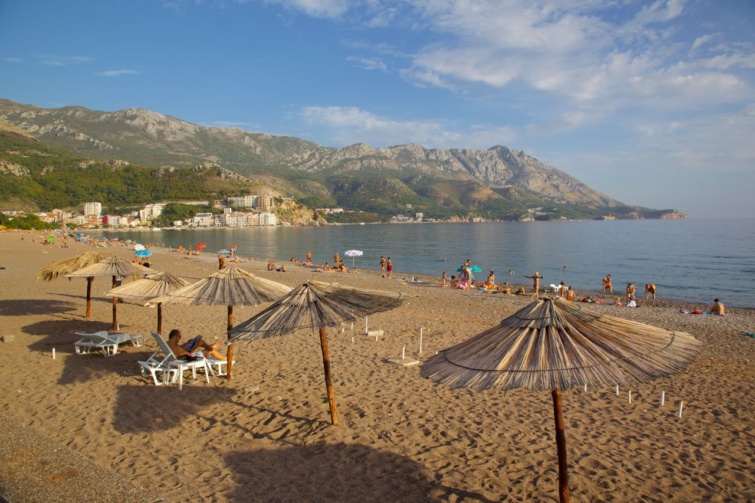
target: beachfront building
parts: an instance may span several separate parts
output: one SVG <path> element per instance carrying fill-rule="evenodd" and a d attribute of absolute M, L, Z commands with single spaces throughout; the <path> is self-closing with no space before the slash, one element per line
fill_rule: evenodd
<path fill-rule="evenodd" d="M 216 217 L 216 225 L 220 226 L 240 228 L 243 227 L 260 226 L 260 214 L 255 212 L 236 212 L 228 211 Z"/>
<path fill-rule="evenodd" d="M 84 216 L 89 219 L 93 218 L 98 220 L 102 215 L 102 204 L 99 202 L 84 202 Z"/>
<path fill-rule="evenodd" d="M 150 204 L 146 205 L 143 209 L 139 210 L 138 215 L 140 222 L 147 222 L 152 220 L 155 218 L 160 216 L 162 212 L 166 205 L 161 203 L 157 203 L 155 204 Z"/>
<path fill-rule="evenodd" d="M 128 220 L 120 216 L 114 215 L 106 215 L 102 217 L 102 224 L 107 226 L 114 227 L 128 226 Z"/>
<path fill-rule="evenodd" d="M 253 205 L 253 208 L 264 212 L 272 209 L 274 200 L 271 196 L 267 196 L 261 195 L 263 196 L 255 196 L 256 198 Z"/>
<path fill-rule="evenodd" d="M 277 225 L 277 217 L 273 213 L 267 212 L 259 212 L 259 226 L 273 226 Z"/>
<path fill-rule="evenodd" d="M 190 226 L 201 227 L 209 227 L 215 225 L 214 219 L 212 213 L 197 213 L 191 220 L 189 224 Z"/>

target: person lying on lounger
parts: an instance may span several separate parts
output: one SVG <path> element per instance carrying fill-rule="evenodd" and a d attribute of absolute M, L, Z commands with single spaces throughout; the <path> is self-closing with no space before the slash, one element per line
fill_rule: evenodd
<path fill-rule="evenodd" d="M 215 359 L 225 361 L 226 357 L 217 351 L 220 342 L 211 345 L 205 342 L 200 334 L 181 345 L 180 342 L 182 335 L 179 329 L 173 329 L 169 334 L 168 343 L 176 357 L 189 360 L 198 356 L 197 352 L 202 350 L 205 356 L 211 357 Z"/>

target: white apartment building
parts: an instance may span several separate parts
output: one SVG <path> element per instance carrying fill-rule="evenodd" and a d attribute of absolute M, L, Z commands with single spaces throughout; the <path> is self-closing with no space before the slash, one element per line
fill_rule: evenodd
<path fill-rule="evenodd" d="M 148 204 L 142 209 L 138 211 L 139 220 L 143 222 L 147 222 L 152 220 L 155 218 L 160 216 L 162 212 L 166 205 L 159 203 L 157 204 Z"/>
<path fill-rule="evenodd" d="M 253 207 L 257 204 L 257 200 L 258 196 L 254 195 L 245 195 L 247 196 L 233 197 L 229 197 L 227 200 L 228 206 L 232 207 L 245 207 L 249 208 Z"/>
<path fill-rule="evenodd" d="M 273 226 L 277 225 L 277 217 L 273 213 L 267 212 L 260 212 L 259 215 L 259 226 Z"/>
<path fill-rule="evenodd" d="M 102 215 L 102 204 L 99 202 L 84 202 L 84 216 L 88 218 L 94 218 L 99 219 Z"/>
<path fill-rule="evenodd" d="M 214 225 L 214 219 L 212 213 L 197 213 L 191 220 L 190 225 L 200 227 L 209 227 Z"/>
<path fill-rule="evenodd" d="M 216 217 L 216 226 L 236 227 L 237 228 L 241 227 L 260 226 L 260 218 L 258 213 L 250 212 L 251 213 L 241 212 L 226 212 Z"/>

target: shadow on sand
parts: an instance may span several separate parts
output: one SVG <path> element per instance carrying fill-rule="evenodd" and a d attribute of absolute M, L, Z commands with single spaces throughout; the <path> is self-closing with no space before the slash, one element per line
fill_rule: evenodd
<path fill-rule="evenodd" d="M 74 344 L 78 339 L 76 332 L 90 333 L 111 328 L 111 324 L 97 321 L 88 321 L 77 319 L 58 319 L 37 322 L 23 327 L 23 331 L 32 336 L 39 336 L 39 339 L 31 343 L 28 347 L 33 351 L 44 353 L 50 353 L 53 347 L 58 354 L 69 354 L 73 356 L 66 359 L 63 370 L 58 381 L 59 384 L 68 384 L 87 381 L 116 373 L 123 375 L 133 374 L 137 375 L 139 371 L 138 361 L 147 359 L 155 351 L 144 347 L 134 347 L 127 343 L 119 347 L 119 353 L 111 357 L 106 357 L 99 351 L 76 356 Z"/>
<path fill-rule="evenodd" d="M 0 316 L 7 316 L 49 315 L 54 314 L 67 313 L 79 309 L 79 305 L 73 302 L 35 299 L 16 299 L 12 300 L 4 300 L 0 301 Z"/>
<path fill-rule="evenodd" d="M 209 385 L 198 375 L 199 381 L 195 384 L 185 382 L 184 390 L 179 391 L 176 385 L 158 386 L 152 384 L 124 385 L 117 388 L 117 401 L 114 413 L 114 429 L 122 434 L 159 432 L 180 427 L 183 421 L 197 418 L 203 409 L 213 404 L 229 402 L 236 393 L 234 389 L 217 386 L 216 381 L 219 377 L 212 377 Z M 191 380 L 187 372 L 186 377 Z"/>

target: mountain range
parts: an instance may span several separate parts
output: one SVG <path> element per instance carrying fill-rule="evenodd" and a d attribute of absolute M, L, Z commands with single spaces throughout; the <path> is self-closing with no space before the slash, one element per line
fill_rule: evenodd
<path fill-rule="evenodd" d="M 0 99 L 0 117 L 14 133 L 29 135 L 45 146 L 80 158 L 110 165 L 134 165 L 155 170 L 185 173 L 210 170 L 216 177 L 236 183 L 239 191 L 249 193 L 251 187 L 265 187 L 275 194 L 290 197 L 311 208 L 339 207 L 386 220 L 390 215 L 423 213 L 426 218 L 466 220 L 472 218 L 511 220 L 599 218 L 684 218 L 683 214 L 673 210 L 656 210 L 627 205 L 595 190 L 556 168 L 547 165 L 521 151 L 498 145 L 486 150 L 462 149 L 429 149 L 413 144 L 376 148 L 361 143 L 340 148 L 326 147 L 297 138 L 249 132 L 238 128 L 223 128 L 200 126 L 138 107 L 109 113 L 76 106 L 48 109 Z M 4 152 L 0 152 L 0 176 L 20 176 L 2 167 Z M 221 192 L 234 191 L 226 184 Z M 20 165 L 17 157 L 12 164 Z M 154 183 L 166 183 L 158 178 Z"/>

